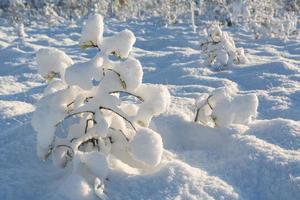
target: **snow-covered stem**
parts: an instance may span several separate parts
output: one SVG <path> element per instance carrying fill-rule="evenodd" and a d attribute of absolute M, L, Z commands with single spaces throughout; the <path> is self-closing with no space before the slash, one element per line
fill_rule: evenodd
<path fill-rule="evenodd" d="M 196 115 L 194 121 L 195 122 L 199 121 L 198 120 L 198 117 L 201 110 L 207 105 L 208 105 L 212 112 L 213 109 L 210 103 L 209 104 L 209 100 L 212 96 L 213 95 L 209 95 L 206 100 L 206 102 L 196 109 Z"/>

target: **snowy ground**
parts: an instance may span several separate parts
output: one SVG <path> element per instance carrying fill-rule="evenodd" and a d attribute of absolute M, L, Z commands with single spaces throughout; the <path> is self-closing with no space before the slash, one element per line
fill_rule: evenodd
<path fill-rule="evenodd" d="M 121 23 L 109 19 L 106 23 L 106 34 L 128 28 L 138 36 L 134 54 L 141 61 L 144 71 L 144 82 L 167 84 L 172 95 L 172 104 L 167 113 L 154 119 L 150 127 L 161 133 L 166 151 L 159 170 L 140 176 L 130 175 L 116 171 L 112 173 L 106 185 L 106 194 L 113 199 L 180 199 L 184 200 L 197 199 L 286 199 L 293 200 L 300 199 L 300 39 L 295 38 L 285 42 L 277 39 L 266 39 L 254 40 L 252 35 L 239 29 L 228 29 L 236 41 L 237 46 L 245 48 L 250 63 L 219 72 L 199 67 L 200 57 L 199 35 L 192 32 L 190 26 L 181 24 L 166 28 L 154 21 Z M 36 138 L 30 124 L 31 113 L 45 86 L 41 77 L 36 73 L 35 53 L 40 47 L 51 46 L 64 51 L 76 61 L 89 59 L 95 52 L 81 50 L 78 45 L 81 26 L 64 26 L 50 28 L 40 25 L 34 25 L 25 29 L 28 36 L 24 41 L 20 40 L 9 25 L 1 20 L 0 31 L 0 119 L 0 199 L 16 200 L 21 199 L 67 199 L 59 191 L 64 186 L 59 184 L 64 172 L 54 168 L 50 162 L 42 163 L 36 156 Z M 204 93 L 208 93 L 215 88 L 236 83 L 243 93 L 255 93 L 259 96 L 258 119 L 249 126 L 236 126 L 225 129 L 212 129 L 192 122 L 195 114 L 194 99 Z"/>

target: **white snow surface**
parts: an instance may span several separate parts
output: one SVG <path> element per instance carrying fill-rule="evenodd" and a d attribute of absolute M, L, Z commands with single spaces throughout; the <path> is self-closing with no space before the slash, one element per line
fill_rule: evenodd
<path fill-rule="evenodd" d="M 193 32 L 189 25 L 180 23 L 167 27 L 162 26 L 155 19 L 146 21 L 131 21 L 123 23 L 108 19 L 106 27 L 111 34 L 126 29 L 132 30 L 136 36 L 136 43 L 132 53 L 139 59 L 144 69 L 143 83 L 165 84 L 171 94 L 171 105 L 166 113 L 152 119 L 150 127 L 161 134 L 164 150 L 161 162 L 150 172 L 145 173 L 125 165 L 117 164 L 114 170 L 109 171 L 109 176 L 105 183 L 104 194 L 111 199 L 128 199 L 135 200 L 144 199 L 167 200 L 180 199 L 184 200 L 215 199 L 255 199 L 274 200 L 286 199 L 295 200 L 300 199 L 300 56 L 300 38 L 293 38 L 283 41 L 274 38 L 254 40 L 252 35 L 238 28 L 230 28 L 226 29 L 234 39 L 237 47 L 244 47 L 249 63 L 218 72 L 198 66 L 201 62 L 199 41 L 204 35 Z M 41 162 L 36 155 L 36 136 L 30 123 L 32 112 L 47 85 L 37 73 L 38 68 L 34 57 L 40 48 L 53 47 L 64 51 L 76 62 L 85 62 L 96 54 L 93 50 L 84 51 L 79 48 L 81 25 L 69 27 L 65 25 L 50 28 L 36 24 L 26 28 L 27 37 L 22 40 L 18 39 L 13 27 L 1 20 L 0 33 L 5 36 L 0 38 L 0 152 L 0 199 L 18 200 L 23 199 L 39 200 L 82 199 L 98 199 L 88 184 L 78 176 L 68 176 L 63 170 L 53 167 L 51 161 Z M 195 100 L 204 94 L 208 95 L 217 88 L 231 86 L 236 85 L 242 95 L 256 94 L 259 101 L 257 117 L 248 124 L 217 128 L 213 128 L 192 122 L 195 116 Z M 106 173 L 105 170 L 97 172 L 97 168 L 90 168 L 95 173 Z M 91 156 L 91 160 L 100 160 L 103 158 Z M 41 117 L 47 117 L 45 112 Z"/>

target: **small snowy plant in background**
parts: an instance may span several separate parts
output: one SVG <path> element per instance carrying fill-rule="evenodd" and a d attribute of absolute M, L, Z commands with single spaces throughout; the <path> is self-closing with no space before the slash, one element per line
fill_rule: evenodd
<path fill-rule="evenodd" d="M 232 124 L 238 124 L 247 125 L 252 122 L 252 120 L 256 118 L 257 114 L 258 100 L 257 96 L 254 94 L 239 94 L 238 89 L 234 86 L 228 86 L 215 89 L 211 94 L 206 94 L 201 97 L 197 100 L 197 107 L 195 121 L 207 126 L 214 127 L 228 127 Z"/>
<path fill-rule="evenodd" d="M 37 134 L 37 152 L 39 157 L 45 161 L 50 156 L 55 166 L 70 171 L 64 187 L 67 195 L 75 199 L 88 198 L 94 195 L 105 199 L 105 191 L 104 184 L 108 179 L 109 174 L 120 161 L 128 166 L 146 171 L 156 167 L 160 162 L 163 150 L 163 145 L 161 136 L 148 127 L 152 118 L 166 111 L 170 102 L 170 94 L 165 86 L 142 83 L 143 71 L 140 62 L 129 55 L 136 40 L 133 33 L 128 30 L 124 30 L 112 36 L 103 38 L 103 18 L 99 15 L 94 15 L 89 17 L 83 28 L 80 43 L 81 48 L 97 48 L 99 51 L 96 56 L 87 62 L 75 63 L 62 51 L 55 49 L 42 49 L 37 52 L 37 61 L 40 74 L 47 79 L 49 83 L 44 93 L 44 97 L 38 103 L 32 119 L 32 125 Z M 65 136 L 61 136 L 63 124 L 68 124 Z M 111 55 L 115 55 L 117 59 L 111 60 Z M 67 190 L 77 190 L 75 193 Z"/>
<path fill-rule="evenodd" d="M 255 39 L 264 38 L 268 38 L 273 37 L 283 39 L 288 39 L 289 36 L 298 34 L 297 28 L 298 16 L 297 6 L 291 6 L 294 4 L 291 4 L 286 1 L 279 4 L 275 1 L 263 1 L 256 0 L 252 1 L 248 1 L 246 5 L 244 10 L 250 13 L 248 20 L 248 27 L 255 35 Z M 291 7 L 287 7 L 289 4 Z"/>
<path fill-rule="evenodd" d="M 230 37 L 228 33 L 221 30 L 220 26 L 218 24 L 214 23 L 207 29 L 207 38 L 203 41 L 201 41 L 201 48 L 204 55 L 204 66 L 210 66 L 216 69 L 222 69 L 228 66 L 235 64 L 243 64 L 247 62 L 249 62 L 248 61 L 244 53 L 244 49 L 242 48 L 236 48 L 235 43 L 232 37 Z"/>

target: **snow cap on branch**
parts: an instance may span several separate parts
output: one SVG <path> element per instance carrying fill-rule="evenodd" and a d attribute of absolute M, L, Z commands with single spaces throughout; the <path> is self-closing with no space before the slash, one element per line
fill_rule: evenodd
<path fill-rule="evenodd" d="M 144 101 L 139 107 L 138 112 L 135 118 L 135 121 L 139 123 L 140 125 L 145 126 L 147 127 L 151 121 L 153 116 L 156 116 L 166 111 L 170 104 L 171 99 L 170 94 L 166 86 L 149 84 L 143 84 L 134 92 L 138 95 L 141 96 L 144 100 Z"/>
<path fill-rule="evenodd" d="M 44 78 L 51 79 L 57 75 L 59 75 L 63 80 L 66 68 L 73 64 L 73 60 L 67 55 L 64 52 L 57 49 L 51 48 L 45 48 L 38 50 L 38 51 L 36 55 L 36 59 L 38 66 L 38 73 L 44 77 Z"/>
<path fill-rule="evenodd" d="M 91 60 L 86 62 L 81 63 L 77 63 L 71 66 L 66 70 L 65 77 L 66 83 L 69 85 L 76 85 L 85 90 L 90 90 L 93 86 L 93 80 L 100 81 L 103 76 L 101 69 L 101 67 L 103 63 L 103 58 L 97 55 Z"/>
<path fill-rule="evenodd" d="M 102 15 L 98 14 L 94 14 L 96 15 L 90 15 L 87 20 L 82 29 L 80 41 L 79 43 L 82 48 L 86 48 L 95 45 L 99 46 L 99 45 L 101 42 L 103 37 L 104 27 L 103 19 Z"/>
<path fill-rule="evenodd" d="M 136 39 L 134 35 L 130 30 L 126 29 L 110 37 L 104 38 L 102 43 L 100 45 L 101 51 L 108 55 L 112 53 L 122 58 L 127 58 L 132 49 L 133 46 L 136 41 Z"/>
<path fill-rule="evenodd" d="M 123 62 L 120 63 L 114 67 L 114 70 L 120 74 L 122 80 L 125 82 L 127 91 L 133 91 L 140 86 L 142 82 L 143 72 L 142 67 L 140 62 L 134 58 L 129 58 Z"/>

